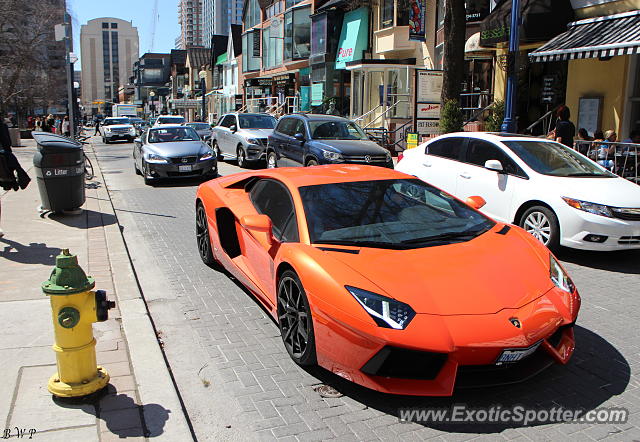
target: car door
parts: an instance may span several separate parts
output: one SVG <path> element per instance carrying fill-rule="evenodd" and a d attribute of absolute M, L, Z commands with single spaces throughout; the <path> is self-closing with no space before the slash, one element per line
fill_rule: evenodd
<path fill-rule="evenodd" d="M 526 182 L 528 178 L 526 174 L 507 154 L 502 148 L 495 144 L 485 140 L 470 138 L 468 141 L 464 161 L 461 165 L 459 170 L 456 196 L 462 199 L 476 195 L 483 197 L 487 204 L 480 210 L 488 215 L 502 222 L 511 222 L 510 215 L 514 195 Z M 503 173 L 485 168 L 485 163 L 489 160 L 499 160 L 503 168 Z"/>
<path fill-rule="evenodd" d="M 217 138 L 218 145 L 221 153 L 227 156 L 235 153 L 229 148 L 230 142 L 229 138 L 231 134 L 230 128 L 235 122 L 235 116 L 230 114 L 224 117 L 220 125 L 220 129 Z"/>
<path fill-rule="evenodd" d="M 287 118 L 282 118 L 278 123 L 270 139 L 271 146 L 274 148 L 278 156 L 278 165 L 281 167 L 287 167 L 296 165 L 290 157 L 291 153 L 291 149 L 290 144 L 293 139 L 294 131 L 296 127 L 297 123 L 296 124 L 297 119 L 289 117 Z"/>
<path fill-rule="evenodd" d="M 249 197 L 257 212 L 269 216 L 272 222 L 274 236 L 280 243 L 299 242 L 298 228 L 293 200 L 289 191 L 281 182 L 271 179 L 262 179 L 254 184 L 249 193 Z M 243 228 L 242 231 L 244 248 L 243 255 L 248 269 L 252 273 L 252 277 L 268 298 L 271 303 L 275 305 L 275 276 L 274 259 L 279 246 L 275 244 L 267 246 L 258 239 L 258 235 L 267 235 L 262 232 L 251 232 Z"/>
<path fill-rule="evenodd" d="M 421 164 L 413 164 L 413 174 L 419 178 L 451 194 L 456 194 L 456 188 L 458 171 L 466 143 L 466 138 L 460 137 L 445 137 L 433 141 L 426 146 L 424 156 L 417 161 L 422 161 Z"/>
<path fill-rule="evenodd" d="M 305 124 L 300 118 L 295 118 L 295 124 L 292 131 L 292 135 L 290 136 L 287 144 L 288 148 L 288 152 L 287 154 L 292 166 L 304 166 L 305 150 L 306 152 L 305 145 L 306 141 L 302 141 L 295 138 L 295 134 L 303 134 L 306 140 L 308 138 Z"/>

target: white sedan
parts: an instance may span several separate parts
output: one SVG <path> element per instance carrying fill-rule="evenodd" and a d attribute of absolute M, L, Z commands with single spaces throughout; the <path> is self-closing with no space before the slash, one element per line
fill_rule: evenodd
<path fill-rule="evenodd" d="M 497 220 L 519 225 L 551 249 L 561 246 L 591 250 L 640 249 L 640 186 L 615 175 L 579 153 L 559 143 L 539 138 L 478 132 L 474 133 L 454 133 L 441 136 L 405 152 L 395 169 L 424 180 L 461 199 L 476 195 L 482 196 L 487 203 L 481 211 Z"/>

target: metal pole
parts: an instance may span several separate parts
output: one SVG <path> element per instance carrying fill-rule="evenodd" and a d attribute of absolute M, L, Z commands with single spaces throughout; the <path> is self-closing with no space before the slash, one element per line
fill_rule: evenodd
<path fill-rule="evenodd" d="M 519 0 L 512 0 L 511 19 L 509 47 L 508 60 L 508 71 L 504 121 L 501 127 L 502 132 L 516 133 L 517 129 L 516 119 L 517 85 L 517 55 L 519 51 L 519 34 L 520 12 Z"/>
<path fill-rule="evenodd" d="M 65 60 L 67 80 L 68 107 L 68 111 L 70 130 L 70 136 L 73 140 L 75 136 L 75 129 L 74 106 L 73 99 L 74 101 L 73 86 L 73 65 L 71 62 L 70 54 L 72 50 L 72 37 L 71 18 L 69 14 L 65 12 L 64 18 L 65 32 Z"/>
<path fill-rule="evenodd" d="M 202 101 L 201 112 L 201 121 L 206 122 L 205 118 L 206 104 L 206 99 L 205 95 L 206 91 L 206 82 L 205 78 L 201 78 Z"/>

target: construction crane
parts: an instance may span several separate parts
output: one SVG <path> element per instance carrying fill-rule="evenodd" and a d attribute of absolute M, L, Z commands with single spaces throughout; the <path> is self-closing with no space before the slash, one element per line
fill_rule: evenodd
<path fill-rule="evenodd" d="M 151 33 L 150 40 L 149 48 L 148 52 L 153 52 L 155 43 L 155 37 L 158 19 L 159 19 L 158 8 L 158 0 L 154 0 L 154 5 L 152 11 Z"/>

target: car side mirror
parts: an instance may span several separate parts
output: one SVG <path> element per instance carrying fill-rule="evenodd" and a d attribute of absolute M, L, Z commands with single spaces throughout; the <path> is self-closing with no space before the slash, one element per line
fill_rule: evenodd
<path fill-rule="evenodd" d="M 465 203 L 475 209 L 478 210 L 486 205 L 486 201 L 480 196 L 471 196 L 467 198 L 466 197 Z"/>
<path fill-rule="evenodd" d="M 295 139 L 299 141 L 303 142 L 305 141 L 305 137 L 304 134 L 300 133 L 296 133 L 294 136 Z"/>
<path fill-rule="evenodd" d="M 503 167 L 500 161 L 499 160 L 491 159 L 492 160 L 487 160 L 484 165 L 485 168 L 489 170 L 495 171 L 499 173 L 503 173 L 504 172 Z"/>
<path fill-rule="evenodd" d="M 262 233 L 266 236 L 256 237 L 257 240 L 267 247 L 271 246 L 274 243 L 275 239 L 273 235 L 273 227 L 271 219 L 267 215 L 261 214 L 256 215 L 247 215 L 242 217 L 240 221 L 241 226 L 251 232 Z"/>
<path fill-rule="evenodd" d="M 231 129 L 229 130 L 233 133 L 237 132 L 237 126 L 234 124 L 235 125 L 231 125 L 229 129 Z"/>

